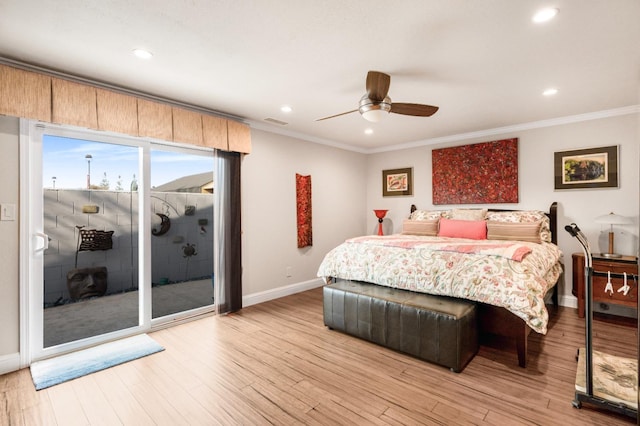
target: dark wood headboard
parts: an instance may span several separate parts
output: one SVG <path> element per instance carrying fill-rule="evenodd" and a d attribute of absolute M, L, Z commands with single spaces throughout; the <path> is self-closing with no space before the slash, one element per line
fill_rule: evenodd
<path fill-rule="evenodd" d="M 551 240 L 552 243 L 557 245 L 558 241 L 557 230 L 557 202 L 553 202 L 550 206 L 548 212 L 545 212 L 546 216 L 548 217 L 550 222 Z M 489 208 L 488 211 L 520 211 L 516 209 L 497 209 Z M 416 204 L 412 204 L 410 210 L 410 214 L 417 210 Z"/>

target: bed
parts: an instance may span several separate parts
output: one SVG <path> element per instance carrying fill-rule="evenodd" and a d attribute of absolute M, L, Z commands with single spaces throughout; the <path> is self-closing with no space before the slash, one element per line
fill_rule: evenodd
<path fill-rule="evenodd" d="M 548 313 L 545 303 L 550 297 L 557 303 L 557 282 L 562 272 L 561 253 L 557 246 L 557 203 L 553 203 L 547 212 L 535 210 L 522 211 L 514 210 L 481 209 L 421 210 L 412 205 L 410 218 L 402 222 L 402 233 L 384 236 L 364 236 L 350 239 L 328 252 L 318 270 L 318 276 L 330 281 L 342 280 L 363 282 L 412 291 L 471 300 L 477 303 L 480 336 L 490 334 L 515 339 L 519 366 L 526 366 L 527 341 L 530 331 L 546 334 L 548 322 Z"/>

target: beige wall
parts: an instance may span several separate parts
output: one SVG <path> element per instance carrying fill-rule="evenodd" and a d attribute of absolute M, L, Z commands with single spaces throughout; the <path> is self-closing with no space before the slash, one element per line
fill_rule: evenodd
<path fill-rule="evenodd" d="M 586 234 L 594 250 L 607 251 L 608 227 L 594 223 L 594 218 L 611 212 L 632 218 L 635 224 L 618 228 L 616 234 L 616 251 L 631 255 L 638 255 L 638 211 L 639 176 L 638 161 L 639 155 L 638 114 L 621 116 L 561 125 L 473 139 L 461 140 L 449 143 L 368 155 L 368 170 L 367 211 L 374 209 L 389 209 L 387 216 L 393 223 L 394 232 L 401 231 L 402 219 L 409 215 L 410 204 L 414 204 L 423 209 L 452 207 L 432 204 L 431 161 L 431 149 L 516 137 L 519 138 L 519 204 L 493 205 L 502 208 L 535 209 L 546 210 L 554 200 L 559 203 L 559 246 L 565 255 L 565 281 L 560 288 L 560 304 L 575 307 L 576 300 L 571 294 L 571 254 L 581 251 L 579 244 L 563 230 L 565 225 L 575 221 Z M 559 151 L 619 144 L 620 188 L 554 191 L 554 152 Z M 381 171 L 386 169 L 414 167 L 414 197 L 381 197 Z M 375 228 L 376 220 L 372 213 L 367 216 L 367 230 Z"/>
<path fill-rule="evenodd" d="M 0 244 L 3 253 L 0 257 L 0 302 L 0 360 L 5 355 L 18 353 L 19 349 L 19 249 L 18 243 L 19 229 L 19 221 L 17 217 L 15 221 L 0 221 Z M 8 203 L 15 205 L 18 217 L 19 199 L 19 144 L 18 140 L 19 130 L 19 121 L 15 118 L 0 116 L 0 204 Z"/>
<path fill-rule="evenodd" d="M 325 146 L 254 129 L 252 133 L 252 154 L 243 159 L 242 213 L 243 217 L 243 292 L 245 296 L 258 294 L 289 285 L 315 280 L 318 267 L 326 252 L 347 238 L 363 234 L 366 221 L 363 207 L 366 203 L 366 155 Z M 312 208 L 313 246 L 297 249 L 295 173 L 312 176 Z M 291 268 L 291 277 L 286 276 L 286 268 Z"/>

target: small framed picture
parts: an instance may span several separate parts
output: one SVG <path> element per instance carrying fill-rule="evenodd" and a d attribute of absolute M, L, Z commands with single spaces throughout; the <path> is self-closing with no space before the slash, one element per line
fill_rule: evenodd
<path fill-rule="evenodd" d="M 613 188 L 617 188 L 619 184 L 618 175 L 619 170 L 618 163 L 618 145 L 604 147 L 558 152 L 554 152 L 554 175 L 555 189 Z"/>
<path fill-rule="evenodd" d="M 412 168 L 402 168 L 400 169 L 382 170 L 383 196 L 400 196 L 413 195 L 413 185 Z"/>

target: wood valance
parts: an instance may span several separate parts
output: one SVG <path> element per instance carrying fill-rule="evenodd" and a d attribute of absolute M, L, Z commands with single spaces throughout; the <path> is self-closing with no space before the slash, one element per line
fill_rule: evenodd
<path fill-rule="evenodd" d="M 0 114 L 32 119 L 47 122 L 83 127 L 91 129 L 115 132 L 140 137 L 147 137 L 248 154 L 251 150 L 251 138 L 249 126 L 243 123 L 181 107 L 103 88 L 86 83 L 74 81 L 0 64 Z"/>

